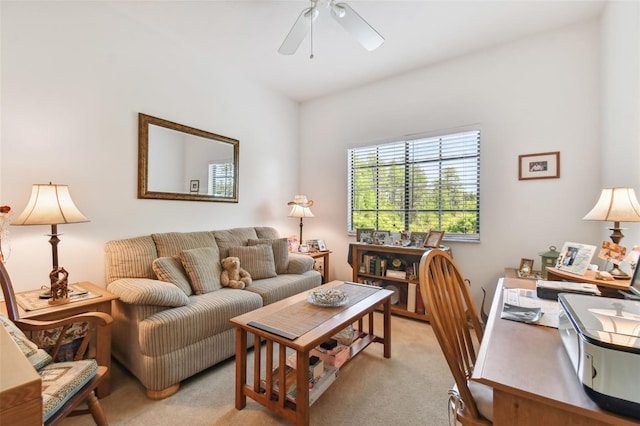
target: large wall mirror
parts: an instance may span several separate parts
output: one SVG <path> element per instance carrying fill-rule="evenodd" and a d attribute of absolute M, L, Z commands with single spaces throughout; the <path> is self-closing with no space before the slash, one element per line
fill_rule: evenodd
<path fill-rule="evenodd" d="M 139 147 L 138 198 L 224 202 L 238 202 L 238 179 L 239 141 L 234 139 L 139 113 Z"/>

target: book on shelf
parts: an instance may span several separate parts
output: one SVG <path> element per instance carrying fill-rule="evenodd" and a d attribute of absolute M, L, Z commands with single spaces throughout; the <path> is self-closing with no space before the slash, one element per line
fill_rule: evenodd
<path fill-rule="evenodd" d="M 319 346 L 311 350 L 309 354 L 316 356 L 322 360 L 325 365 L 333 367 L 337 369 L 341 368 L 344 364 L 350 357 L 351 353 L 350 346 L 339 344 L 336 347 L 330 350 L 325 350 Z"/>
<path fill-rule="evenodd" d="M 324 361 L 317 356 L 310 354 L 309 361 L 309 376 L 311 381 L 318 380 L 323 373 L 324 369 Z M 297 367 L 297 353 L 295 352 L 287 357 L 286 361 L 286 365 L 294 369 L 298 368 Z"/>
<path fill-rule="evenodd" d="M 406 279 L 407 276 L 406 271 L 396 270 L 392 270 L 390 269 L 386 271 L 386 276 L 388 277 L 402 279 Z"/>
<path fill-rule="evenodd" d="M 412 312 L 416 312 L 416 309 L 417 287 L 416 283 L 408 283 L 407 294 L 407 311 Z"/>

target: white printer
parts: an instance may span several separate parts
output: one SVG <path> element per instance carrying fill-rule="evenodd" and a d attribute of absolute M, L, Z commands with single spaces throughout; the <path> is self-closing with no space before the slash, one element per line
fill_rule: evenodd
<path fill-rule="evenodd" d="M 562 341 L 586 393 L 601 408 L 640 420 L 640 301 L 576 294 L 562 293 L 557 297 L 560 305 L 559 331 Z"/>

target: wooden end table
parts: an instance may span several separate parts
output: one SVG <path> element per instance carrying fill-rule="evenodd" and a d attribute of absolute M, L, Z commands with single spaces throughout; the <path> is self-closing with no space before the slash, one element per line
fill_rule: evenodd
<path fill-rule="evenodd" d="M 65 318 L 73 315 L 90 312 L 102 312 L 111 315 L 111 311 L 112 301 L 118 299 L 117 296 L 98 286 L 90 282 L 84 281 L 83 282 L 73 283 L 93 293 L 101 296 L 84 299 L 80 298 L 74 299 L 68 303 L 56 305 L 51 305 L 41 309 L 26 311 L 19 305 L 19 316 L 21 319 L 44 320 L 55 320 Z M 96 360 L 98 364 L 109 368 L 106 378 L 97 389 L 97 395 L 100 399 L 110 394 L 111 386 L 110 380 L 111 374 L 111 325 L 97 328 L 97 330 L 95 342 L 91 343 L 95 346 Z M 2 311 L 6 316 L 6 306 L 2 304 Z M 28 293 L 35 290 L 17 293 L 16 296 L 23 293 Z"/>
<path fill-rule="evenodd" d="M 322 279 L 322 283 L 325 284 L 329 282 L 329 255 L 333 252 L 329 251 L 317 251 L 313 252 L 299 253 L 304 254 L 309 256 L 313 258 L 317 262 L 318 259 L 322 259 L 323 264 L 322 267 L 322 273 L 323 277 Z M 314 267 L 315 270 L 315 264 Z"/>
<path fill-rule="evenodd" d="M 294 424 L 301 426 L 310 424 L 309 373 L 309 354 L 311 350 L 347 326 L 357 322 L 358 336 L 351 346 L 349 361 L 373 342 L 383 343 L 384 358 L 391 358 L 391 320 L 390 299 L 393 294 L 390 290 L 380 289 L 379 291 L 340 311 L 310 330 L 293 339 L 286 338 L 252 325 L 268 316 L 286 314 L 286 309 L 295 309 L 296 304 L 306 300 L 308 292 L 298 294 L 231 319 L 231 323 L 236 327 L 236 375 L 235 406 L 239 411 L 246 406 L 247 396 Z M 274 379 L 283 384 L 287 348 L 293 349 L 296 354 L 296 363 L 295 376 L 297 391 L 295 404 L 288 401 L 282 391 L 276 396 L 270 390 Z M 252 384 L 247 384 L 247 333 L 254 333 L 254 378 Z M 375 336 L 373 329 L 373 312 L 383 304 L 383 336 Z M 262 341 L 266 342 L 265 366 L 271 366 L 277 363 L 279 374 L 273 374 L 272 368 L 267 368 L 265 380 L 261 380 Z M 331 281 L 322 288 L 342 286 L 343 281 Z M 364 317 L 367 317 L 367 332 L 364 331 Z M 278 344 L 279 349 L 274 357 L 274 344 Z"/>

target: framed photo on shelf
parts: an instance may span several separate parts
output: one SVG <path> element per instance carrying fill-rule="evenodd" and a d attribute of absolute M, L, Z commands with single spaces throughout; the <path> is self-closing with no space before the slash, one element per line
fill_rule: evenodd
<path fill-rule="evenodd" d="M 444 231 L 430 231 L 426 238 L 424 245 L 424 247 L 432 247 L 430 248 L 436 247 L 436 248 L 440 246 L 442 240 L 444 235 Z"/>
<path fill-rule="evenodd" d="M 519 180 L 545 179 L 556 178 L 560 178 L 560 152 L 547 152 L 545 153 L 530 154 L 524 155 L 519 155 L 519 163 L 518 167 L 519 173 Z"/>
<path fill-rule="evenodd" d="M 320 251 L 328 251 L 324 240 L 317 240 L 317 244 L 319 252 Z"/>
<path fill-rule="evenodd" d="M 382 230 L 375 230 L 373 235 L 374 239 L 374 244 L 383 244 L 387 243 L 390 239 L 390 231 Z"/>
<path fill-rule="evenodd" d="M 533 270 L 533 265 L 534 261 L 531 259 L 521 258 L 520 262 L 519 271 L 525 273 L 531 273 Z"/>
<path fill-rule="evenodd" d="M 591 245 L 582 244 L 573 242 L 565 242 L 558 258 L 557 268 L 565 271 L 579 275 L 584 275 L 589 266 L 591 260 L 595 252 L 596 247 Z"/>
<path fill-rule="evenodd" d="M 420 248 L 424 247 L 427 240 L 428 234 L 429 233 L 423 232 L 412 232 L 411 235 L 411 241 L 410 246 L 416 247 L 420 247 Z"/>
<path fill-rule="evenodd" d="M 358 228 L 356 231 L 356 241 L 359 243 L 364 243 L 371 244 L 375 241 L 374 240 L 373 234 L 375 230 L 374 229 L 364 228 Z"/>

